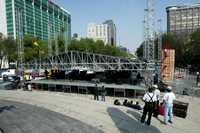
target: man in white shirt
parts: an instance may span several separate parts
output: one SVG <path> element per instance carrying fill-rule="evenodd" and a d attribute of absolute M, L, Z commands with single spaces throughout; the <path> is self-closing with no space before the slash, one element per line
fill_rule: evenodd
<path fill-rule="evenodd" d="M 148 91 L 149 92 L 146 92 L 143 98 L 143 100 L 145 103 L 144 110 L 143 108 L 143 113 L 141 119 L 141 123 L 144 123 L 145 121 L 145 119 L 148 112 L 148 118 L 146 124 L 149 125 L 151 124 L 151 119 L 153 111 L 154 111 L 156 99 L 156 95 L 153 93 L 153 89 L 151 86 Z"/>
<path fill-rule="evenodd" d="M 167 92 L 164 96 L 163 98 L 164 104 L 164 123 L 167 124 L 167 122 L 172 123 L 172 117 L 173 113 L 172 115 L 173 111 L 173 102 L 176 98 L 174 93 L 172 91 L 172 87 L 170 86 L 167 87 Z"/>
<path fill-rule="evenodd" d="M 160 94 L 160 90 L 159 90 L 157 85 L 153 85 L 154 91 L 155 96 L 156 94 L 156 99 L 157 99 L 155 103 L 155 108 L 153 116 L 157 118 L 159 113 L 159 106 Z"/>

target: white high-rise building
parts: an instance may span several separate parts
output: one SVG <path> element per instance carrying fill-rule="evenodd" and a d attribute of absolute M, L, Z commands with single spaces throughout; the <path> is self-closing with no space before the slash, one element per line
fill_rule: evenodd
<path fill-rule="evenodd" d="M 90 38 L 94 39 L 95 41 L 100 40 L 102 40 L 105 44 L 112 45 L 116 45 L 116 27 L 112 20 L 108 20 L 106 21 L 102 24 L 90 23 L 88 24 L 87 33 L 87 37 Z"/>

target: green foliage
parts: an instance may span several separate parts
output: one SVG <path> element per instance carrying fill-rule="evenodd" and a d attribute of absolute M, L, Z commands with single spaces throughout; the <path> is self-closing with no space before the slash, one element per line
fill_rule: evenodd
<path fill-rule="evenodd" d="M 43 58 L 47 56 L 48 50 L 48 42 L 46 41 L 40 40 L 42 39 L 37 38 L 27 35 L 25 35 L 24 40 L 24 53 L 25 61 L 29 61 L 34 59 Z"/>
<path fill-rule="evenodd" d="M 200 69 L 200 29 L 198 29 L 198 30 L 192 33 L 190 37 L 190 40 L 187 44 L 186 42 L 185 49 L 185 62 L 189 65 L 191 65 L 191 70 L 194 71 L 199 71 Z"/>
<path fill-rule="evenodd" d="M 79 40 L 77 40 L 73 39 L 70 44 L 68 48 L 70 49 L 68 50 L 73 50 L 87 52 L 103 54 L 114 56 L 126 57 L 130 57 L 131 55 L 128 53 L 115 46 L 107 45 L 105 45 L 103 41 L 99 40 L 95 41 L 91 39 L 87 38 L 83 38 Z"/>
<path fill-rule="evenodd" d="M 144 42 L 137 48 L 136 53 L 137 57 L 142 58 L 143 56 L 143 52 Z"/>
<path fill-rule="evenodd" d="M 7 37 L 9 38 L 3 37 L 2 33 L 0 36 L 0 58 L 3 59 L 1 58 L 6 57 L 9 59 L 7 60 L 13 61 L 17 58 L 16 54 L 17 48 L 15 40 L 12 40 L 14 39 Z"/>
<path fill-rule="evenodd" d="M 114 56 L 128 57 L 132 57 L 132 55 L 127 52 L 123 51 L 119 48 L 115 46 L 107 45 L 105 45 L 103 41 L 97 40 L 99 41 L 95 41 L 91 39 L 85 38 L 81 38 L 83 39 L 77 40 L 73 39 L 69 45 L 68 46 L 68 50 L 70 50 L 94 53 L 104 54 Z M 25 62 L 28 61 L 34 60 L 35 59 L 44 58 L 48 56 L 48 42 L 46 41 L 42 41 L 41 39 L 33 37 L 29 35 L 25 35 L 24 38 L 23 43 L 24 41 L 24 58 Z M 17 59 L 17 52 L 18 40 L 14 40 L 11 38 L 3 38 L 2 34 L 0 34 L 0 53 L 1 59 L 3 56 L 7 56 L 8 57 L 10 61 L 16 61 Z M 64 37 L 58 37 L 58 43 L 59 53 L 63 53 L 64 52 L 64 48 L 65 42 L 63 38 Z M 53 51 L 55 51 L 55 46 L 52 46 Z M 54 44 L 54 42 L 51 43 Z"/>
<path fill-rule="evenodd" d="M 163 47 L 171 48 L 175 49 L 175 66 L 181 68 L 185 68 L 189 66 L 191 66 L 190 70 L 193 71 L 199 71 L 200 69 L 200 29 L 198 29 L 198 30 L 192 33 L 189 40 L 186 42 L 184 42 L 184 39 L 179 39 L 176 35 L 168 33 L 163 34 L 162 39 L 162 47 L 165 48 Z M 143 45 L 141 44 L 137 50 L 136 52 L 138 57 L 142 57 L 143 55 Z"/>
<path fill-rule="evenodd" d="M 163 43 L 163 47 L 168 47 L 174 49 L 175 49 L 175 66 L 178 67 L 182 68 L 187 67 L 186 60 L 187 58 L 185 54 L 186 52 L 186 44 L 175 35 L 170 33 L 166 33 L 165 35 L 164 33 L 162 40 L 163 40 L 162 45 Z"/>

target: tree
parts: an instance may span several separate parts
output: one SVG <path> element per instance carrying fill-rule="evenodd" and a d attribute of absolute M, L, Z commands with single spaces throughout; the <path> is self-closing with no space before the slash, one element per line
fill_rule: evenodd
<path fill-rule="evenodd" d="M 181 40 L 177 39 L 177 38 L 174 34 L 168 33 L 166 33 L 162 35 L 162 48 L 170 48 L 175 49 L 175 60 L 176 58 L 175 63 L 176 67 L 182 67 L 186 66 L 184 64 L 184 57 L 183 59 L 184 53 L 184 49 L 185 45 Z M 143 56 L 143 48 L 144 42 L 137 48 L 136 53 L 139 58 L 142 58 Z M 155 59 L 157 59 L 158 51 L 158 41 L 159 40 L 155 39 L 155 46 L 154 50 L 155 49 L 154 53 L 155 55 Z"/>
<path fill-rule="evenodd" d="M 11 61 L 15 61 L 17 57 L 17 53 L 16 50 L 17 52 L 17 47 L 16 42 L 13 38 L 7 37 L 3 37 L 3 35 L 4 34 L 0 33 L 0 61 L 1 59 L 0 67 L 4 58 L 5 60 L 5 58 L 8 59 L 9 63 Z"/>
<path fill-rule="evenodd" d="M 25 61 L 30 61 L 36 59 L 43 58 L 47 57 L 48 51 L 48 42 L 44 40 L 42 40 L 36 37 L 33 37 L 29 35 L 25 35 L 24 40 L 24 53 Z"/>
<path fill-rule="evenodd" d="M 189 40 L 185 41 L 186 40 L 181 40 L 175 35 L 170 33 L 166 33 L 162 35 L 162 47 L 165 48 L 171 48 L 175 49 L 175 67 L 184 68 L 188 67 L 190 64 L 191 68 L 190 67 L 191 71 L 199 71 L 200 69 L 200 33 L 200 29 L 198 29 L 198 30 L 192 33 Z M 143 50 L 142 43 L 139 48 L 138 48 L 136 52 L 138 57 L 142 57 L 143 53 Z"/>
<path fill-rule="evenodd" d="M 187 65 L 191 65 L 191 71 L 199 71 L 200 69 L 200 29 L 197 30 L 191 34 L 190 39 L 190 41 L 186 44 L 185 53 L 185 63 L 187 63 Z"/>
<path fill-rule="evenodd" d="M 144 42 L 137 48 L 136 53 L 137 57 L 142 58 L 143 56 L 143 52 Z"/>
<path fill-rule="evenodd" d="M 162 45 L 163 43 L 163 48 L 165 47 L 174 49 L 175 51 L 175 66 L 178 67 L 183 68 L 187 66 L 186 62 L 187 62 L 185 55 L 186 51 L 186 44 L 175 35 L 171 33 L 166 33 L 165 35 L 164 33 L 162 40 L 163 40 Z"/>
<path fill-rule="evenodd" d="M 68 50 L 73 50 L 87 52 L 103 54 L 114 56 L 128 57 L 132 57 L 131 54 L 127 53 L 128 52 L 123 51 L 118 47 L 109 45 L 105 45 L 103 41 L 99 40 L 95 41 L 93 39 L 85 38 L 81 38 L 80 40 L 72 39 L 72 40 L 68 48 L 70 49 Z"/>

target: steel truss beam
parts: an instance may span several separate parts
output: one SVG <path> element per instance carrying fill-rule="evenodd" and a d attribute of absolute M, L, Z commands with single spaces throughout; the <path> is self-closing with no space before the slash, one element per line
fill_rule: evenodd
<path fill-rule="evenodd" d="M 154 71 L 154 63 L 147 63 L 126 58 L 115 57 L 106 55 L 83 52 L 73 51 L 69 51 L 65 53 L 60 55 L 57 55 L 50 57 L 42 59 L 37 59 L 33 61 L 29 62 L 23 64 L 23 68 L 28 69 L 49 69 L 56 68 L 62 70 L 84 69 L 87 70 L 96 71 L 115 70 L 128 70 L 132 71 L 134 70 L 141 71 L 145 70 Z"/>

